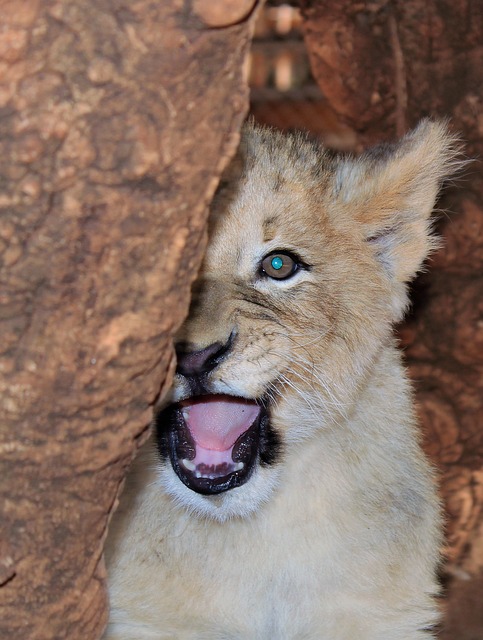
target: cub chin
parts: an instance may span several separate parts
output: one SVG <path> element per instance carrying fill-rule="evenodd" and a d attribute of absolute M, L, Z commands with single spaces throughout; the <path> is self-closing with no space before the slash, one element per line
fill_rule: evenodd
<path fill-rule="evenodd" d="M 357 158 L 333 156 L 301 135 L 286 135 L 250 124 L 244 128 L 238 153 L 222 180 L 211 209 L 208 245 L 197 283 L 193 287 L 191 309 L 177 340 L 177 368 L 173 387 L 154 412 L 153 436 L 136 460 L 111 527 L 106 549 L 111 607 L 106 639 L 341 640 L 413 640 L 432 637 L 431 628 L 438 618 L 435 600 L 438 590 L 435 574 L 441 543 L 440 510 L 428 464 L 420 449 L 410 387 L 390 330 L 407 309 L 407 286 L 433 246 L 430 217 L 440 184 L 456 165 L 456 141 L 442 124 L 425 121 L 397 144 L 381 146 Z"/>

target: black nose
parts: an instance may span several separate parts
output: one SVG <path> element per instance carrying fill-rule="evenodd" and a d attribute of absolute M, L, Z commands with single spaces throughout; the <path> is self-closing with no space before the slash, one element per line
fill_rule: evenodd
<path fill-rule="evenodd" d="M 177 357 L 177 373 L 188 377 L 207 373 L 215 368 L 227 353 L 230 349 L 233 341 L 233 333 L 225 344 L 216 342 L 200 350 L 188 350 L 186 343 L 179 343 L 175 346 Z"/>

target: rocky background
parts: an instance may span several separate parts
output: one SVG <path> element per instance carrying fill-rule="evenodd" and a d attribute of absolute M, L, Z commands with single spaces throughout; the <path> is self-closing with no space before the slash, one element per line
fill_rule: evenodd
<path fill-rule="evenodd" d="M 254 0 L 169 0 L 164 2 L 103 0 L 0 0 L 0 269 L 0 637 L 26 640 L 99 638 L 106 620 L 102 543 L 124 473 L 147 428 L 152 404 L 173 373 L 172 337 L 187 311 L 189 290 L 203 252 L 206 209 L 223 168 L 236 147 L 239 129 L 249 105 L 244 71 L 259 3 Z M 481 598 L 483 591 L 483 363 L 483 180 L 479 160 L 483 153 L 483 4 L 469 0 L 376 0 L 372 1 L 301 0 L 302 26 L 313 72 L 325 98 L 323 110 L 332 128 L 343 134 L 346 148 L 361 149 L 372 142 L 397 137 L 426 115 L 448 117 L 464 139 L 466 156 L 476 159 L 450 187 L 439 206 L 448 212 L 438 224 L 447 246 L 431 259 L 431 271 L 415 283 L 412 317 L 399 329 L 417 391 L 426 448 L 438 467 L 447 511 L 446 620 L 440 636 L 446 640 L 481 640 L 483 633 Z"/>

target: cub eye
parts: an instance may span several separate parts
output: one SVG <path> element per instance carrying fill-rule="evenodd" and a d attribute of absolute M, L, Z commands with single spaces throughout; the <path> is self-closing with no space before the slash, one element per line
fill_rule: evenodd
<path fill-rule="evenodd" d="M 290 254 L 279 252 L 268 254 L 261 262 L 261 272 L 265 275 L 271 278 L 280 280 L 289 278 L 297 271 L 300 265 Z"/>

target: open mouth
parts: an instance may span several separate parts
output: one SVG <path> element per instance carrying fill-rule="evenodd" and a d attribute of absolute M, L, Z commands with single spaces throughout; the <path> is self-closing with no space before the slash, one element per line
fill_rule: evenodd
<path fill-rule="evenodd" d="M 173 469 L 184 484 L 192 490 L 205 495 L 220 493 L 244 484 L 250 477 L 259 458 L 260 448 L 266 443 L 269 430 L 267 410 L 256 401 L 224 395 L 206 395 L 188 399 L 173 405 L 158 414 L 156 421 L 158 449 L 163 457 L 169 456 Z"/>

